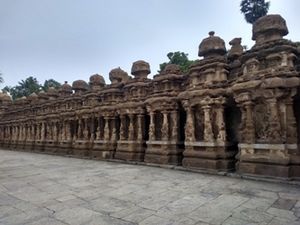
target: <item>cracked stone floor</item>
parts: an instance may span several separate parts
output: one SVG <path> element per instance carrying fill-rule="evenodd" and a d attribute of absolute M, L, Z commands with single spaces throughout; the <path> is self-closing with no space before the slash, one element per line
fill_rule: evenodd
<path fill-rule="evenodd" d="M 292 225 L 300 224 L 300 186 L 248 180 L 159 168 L 110 162 L 87 160 L 32 153 L 0 150 L 0 225 L 61 225 L 65 224 L 76 225 L 131 225 L 135 224 L 146 225 L 214 225 L 218 224 L 227 225 L 252 225 L 256 224 L 265 225 L 277 225 L 281 224 Z"/>

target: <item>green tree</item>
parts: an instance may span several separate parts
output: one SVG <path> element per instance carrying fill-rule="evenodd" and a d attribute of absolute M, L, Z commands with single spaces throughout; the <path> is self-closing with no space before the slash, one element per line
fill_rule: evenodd
<path fill-rule="evenodd" d="M 176 51 L 178 52 L 171 52 L 167 54 L 167 56 L 169 60 L 168 62 L 163 62 L 165 63 L 160 64 L 160 70 L 157 72 L 163 71 L 166 66 L 166 65 L 170 64 L 174 64 L 179 65 L 182 72 L 186 73 L 188 70 L 191 64 L 195 62 L 196 61 L 190 60 L 188 59 L 188 55 L 187 53 Z"/>
<path fill-rule="evenodd" d="M 33 93 L 33 92 L 38 93 L 42 90 L 47 91 L 49 87 L 59 88 L 61 85 L 61 84 L 53 79 L 46 80 L 44 83 L 44 85 L 40 85 L 40 84 L 37 79 L 31 76 L 19 82 L 18 81 L 18 85 L 11 87 L 12 86 L 7 86 L 2 89 L 2 91 L 7 92 L 9 92 L 12 97 L 13 101 L 14 100 L 21 97 L 26 96 L 26 97 Z"/>
<path fill-rule="evenodd" d="M 50 80 L 45 80 L 44 85 L 43 84 L 42 89 L 46 92 L 49 88 L 50 87 L 54 87 L 52 88 L 59 89 L 61 86 L 61 84 L 55 80 L 53 79 L 48 79 Z"/>
<path fill-rule="evenodd" d="M 4 82 L 4 80 L 2 76 L 2 73 L 0 73 L 0 84 Z"/>
<path fill-rule="evenodd" d="M 266 15 L 269 9 L 270 3 L 271 2 L 265 2 L 265 0 L 242 0 L 240 4 L 240 10 L 242 14 L 243 12 L 246 21 L 251 24 L 252 24 L 259 18 Z"/>
<path fill-rule="evenodd" d="M 32 93 L 34 92 L 37 93 L 41 90 L 41 86 L 37 80 L 37 79 L 31 76 L 26 79 L 19 82 L 18 81 L 18 85 L 11 87 L 6 86 L 3 90 L 4 91 L 6 91 L 10 93 L 13 99 L 19 98 L 24 96 L 28 96 Z"/>

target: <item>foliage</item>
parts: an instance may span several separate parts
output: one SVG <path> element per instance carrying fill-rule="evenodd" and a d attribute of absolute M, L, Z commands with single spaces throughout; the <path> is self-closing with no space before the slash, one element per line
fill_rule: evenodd
<path fill-rule="evenodd" d="M 54 86 L 52 87 L 57 88 L 61 86 L 62 85 L 58 82 L 52 79 L 46 80 L 43 85 L 40 84 L 37 79 L 31 76 L 23 80 L 21 80 L 17 85 L 13 87 L 7 86 L 2 89 L 3 92 L 9 92 L 12 97 L 13 100 L 24 96 L 28 96 L 33 93 L 38 93 L 42 90 L 47 91 L 49 87 Z"/>
<path fill-rule="evenodd" d="M 178 52 L 171 52 L 167 54 L 167 56 L 169 60 L 168 62 L 163 62 L 165 63 L 160 64 L 160 70 L 157 72 L 159 72 L 163 71 L 166 66 L 166 65 L 170 64 L 174 64 L 179 65 L 182 72 L 185 73 L 187 72 L 191 64 L 195 62 L 193 61 L 188 59 L 188 55 L 187 53 L 176 51 Z"/>
<path fill-rule="evenodd" d="M 0 84 L 4 82 L 4 80 L 2 76 L 2 73 L 0 73 Z"/>
<path fill-rule="evenodd" d="M 265 0 L 242 0 L 240 4 L 240 10 L 242 14 L 243 12 L 246 22 L 252 24 L 259 18 L 266 15 L 269 9 L 270 3 L 271 2 L 265 2 Z"/>
<path fill-rule="evenodd" d="M 300 42 L 295 42 L 295 43 L 299 48 L 300 46 Z"/>
<path fill-rule="evenodd" d="M 48 79 L 50 80 L 45 80 L 43 87 L 42 85 L 42 90 L 46 92 L 47 90 L 48 92 L 49 87 L 53 87 L 53 88 L 57 89 L 61 87 L 61 84 L 55 80 L 53 79 Z"/>

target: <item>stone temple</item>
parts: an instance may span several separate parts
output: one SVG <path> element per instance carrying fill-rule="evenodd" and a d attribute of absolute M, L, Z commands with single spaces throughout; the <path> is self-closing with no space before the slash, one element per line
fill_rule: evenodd
<path fill-rule="evenodd" d="M 244 52 L 240 38 L 234 38 L 230 43 L 231 49 L 227 51 L 223 40 L 212 32 L 199 44 L 199 55 L 201 59 L 192 64 L 188 73 L 183 74 L 177 65 L 167 65 L 164 71 L 149 80 L 150 68 L 148 63 L 141 60 L 133 63 L 131 71 L 133 78 L 120 68 L 113 69 L 109 74 L 110 84 L 106 84 L 102 76 L 97 74 L 91 76 L 88 83 L 82 80 L 73 81 L 72 86 L 66 82 L 59 90 L 52 89 L 12 101 L 8 95 L 0 94 L 0 146 L 4 149 L 13 149 L 97 159 L 114 159 L 159 164 L 171 164 L 193 169 L 221 171 L 234 171 L 239 174 L 290 179 L 300 179 L 300 48 L 293 42 L 282 38 L 289 33 L 285 20 L 279 15 L 268 15 L 257 20 L 253 26 L 253 38 L 255 45 L 249 50 Z"/>

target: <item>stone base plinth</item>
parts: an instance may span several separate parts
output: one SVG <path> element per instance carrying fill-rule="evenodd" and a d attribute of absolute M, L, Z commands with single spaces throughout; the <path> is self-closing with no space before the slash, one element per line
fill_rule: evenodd
<path fill-rule="evenodd" d="M 27 140 L 23 145 L 24 152 L 25 151 L 34 151 L 35 145 L 35 141 L 31 141 Z"/>
<path fill-rule="evenodd" d="M 115 143 L 117 142 L 113 142 L 101 140 L 96 140 L 93 142 L 93 146 L 91 152 L 91 158 L 96 159 L 113 159 L 114 157 L 115 152 L 117 144 Z"/>
<path fill-rule="evenodd" d="M 184 167 L 190 168 L 201 169 L 208 169 L 220 171 L 231 171 L 235 169 L 235 155 L 238 153 L 234 146 L 227 143 L 203 142 L 185 142 L 185 150 L 183 153 L 184 158 L 182 163 Z"/>
<path fill-rule="evenodd" d="M 147 144 L 147 148 L 145 152 L 145 156 L 144 161 L 147 163 L 164 164 L 177 165 L 181 165 L 182 161 L 182 154 L 183 150 L 179 148 L 178 147 L 179 143 L 167 141 L 147 141 L 146 144 Z"/>
<path fill-rule="evenodd" d="M 90 147 L 91 149 L 91 145 L 89 141 L 81 140 L 77 140 L 73 142 L 73 150 L 72 154 L 75 156 L 80 157 L 90 157 L 91 153 Z"/>
<path fill-rule="evenodd" d="M 59 146 L 59 148 L 57 152 L 56 153 L 60 155 L 68 155 L 72 154 L 72 141 L 67 141 L 67 140 L 65 141 L 60 141 Z"/>
<path fill-rule="evenodd" d="M 296 156 L 291 155 L 290 152 L 293 152 L 298 149 L 297 144 L 239 144 L 239 161 L 237 165 L 238 172 L 241 174 L 245 174 L 260 175 L 272 177 L 283 177 L 287 178 L 289 177 L 300 176 L 300 173 L 296 170 L 300 167 L 300 163 L 299 156 L 297 161 Z"/>
<path fill-rule="evenodd" d="M 113 158 L 128 161 L 136 161 L 140 162 L 144 161 L 145 148 L 145 144 L 144 142 L 132 141 L 127 141 L 123 140 L 117 142 L 117 147 L 115 155 L 115 157 Z"/>
<path fill-rule="evenodd" d="M 2 142 L 2 146 L 5 148 L 9 149 L 11 145 L 11 141 L 9 140 L 3 140 Z"/>
<path fill-rule="evenodd" d="M 37 152 L 43 152 L 44 151 L 45 141 L 40 140 L 36 140 L 35 143 L 35 147 L 34 151 Z"/>
<path fill-rule="evenodd" d="M 58 152 L 59 147 L 59 143 L 56 141 L 50 140 L 46 140 L 44 143 L 44 152 L 47 153 L 52 154 L 56 154 L 57 150 Z"/>

